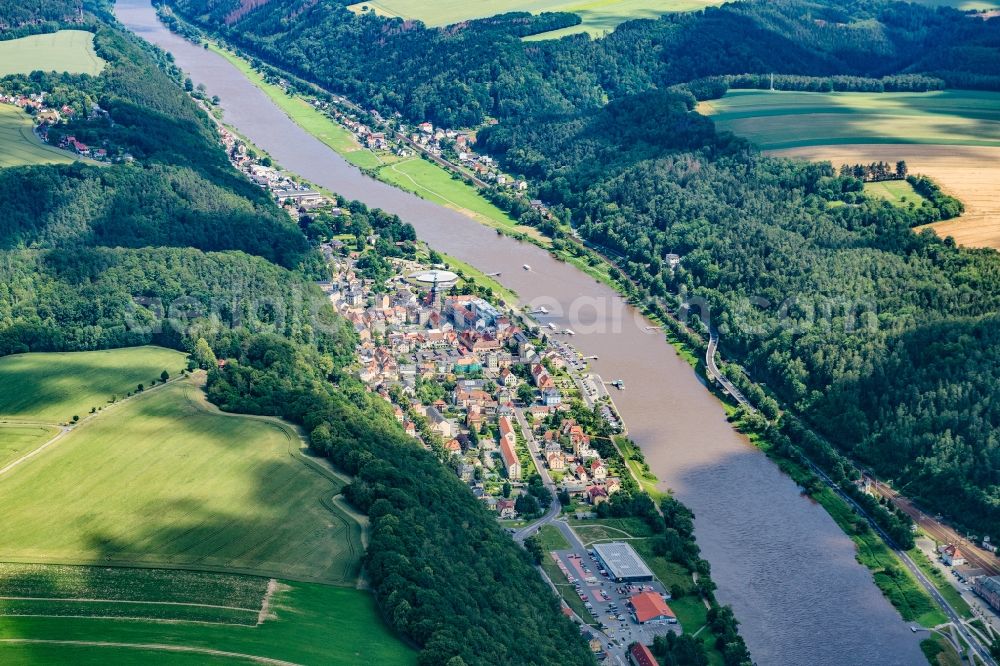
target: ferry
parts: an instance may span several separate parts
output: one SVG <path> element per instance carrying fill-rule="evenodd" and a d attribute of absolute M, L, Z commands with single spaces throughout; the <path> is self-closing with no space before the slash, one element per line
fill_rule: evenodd
<path fill-rule="evenodd" d="M 620 390 L 624 391 L 625 390 L 625 386 L 623 381 L 619 379 L 618 379 L 611 382 L 611 385 L 615 387 Z"/>
<path fill-rule="evenodd" d="M 570 336 L 576 335 L 574 334 L 576 333 L 572 330 L 567 328 L 566 330 L 565 328 L 565 333 Z"/>
<path fill-rule="evenodd" d="M 552 322 L 548 323 L 548 325 L 549 328 L 554 331 L 557 330 L 557 326 L 553 323 Z"/>
<path fill-rule="evenodd" d="M 524 270 L 528 271 L 532 270 L 531 269 L 530 265 L 526 264 L 524 264 L 523 267 Z"/>

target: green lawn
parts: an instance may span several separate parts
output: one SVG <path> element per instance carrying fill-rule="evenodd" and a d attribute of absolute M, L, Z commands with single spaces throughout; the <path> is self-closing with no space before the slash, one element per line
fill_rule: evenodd
<path fill-rule="evenodd" d="M 964 618 L 971 619 L 973 615 L 971 609 L 959 592 L 946 578 L 939 568 L 932 563 L 924 553 L 917 546 L 907 552 L 924 574 L 934 585 L 957 613 Z"/>
<path fill-rule="evenodd" d="M 558 528 L 552 525 L 545 525 L 538 530 L 537 536 L 542 547 L 546 551 L 566 550 L 570 548 L 570 545 Z"/>
<path fill-rule="evenodd" d="M 421 20 L 429 26 L 442 26 L 466 20 L 485 17 L 506 12 L 524 11 L 533 13 L 562 11 L 576 13 L 581 16 L 582 24 L 571 28 L 545 33 L 544 38 L 556 38 L 569 34 L 585 32 L 597 37 L 612 30 L 623 21 L 642 18 L 656 18 L 667 12 L 696 10 L 722 2 L 709 0 L 511 0 L 500 5 L 489 0 L 440 0 L 430 3 L 419 0 L 378 0 L 374 2 L 359 2 L 348 8 L 358 13 L 370 9 L 381 15 Z"/>
<path fill-rule="evenodd" d="M 895 180 L 893 181 L 873 182 L 865 183 L 864 188 L 865 194 L 886 199 L 895 205 L 904 206 L 911 204 L 919 206 L 925 201 L 924 197 L 914 190 L 912 186 L 906 180 Z"/>
<path fill-rule="evenodd" d="M 0 168 L 18 166 L 49 163 L 58 164 L 70 163 L 76 160 L 73 154 L 43 143 L 33 132 L 33 122 L 27 114 L 16 106 L 0 104 Z"/>
<path fill-rule="evenodd" d="M 23 425 L 4 423 L 0 423 L 0 470 L 9 463 L 37 448 L 56 435 L 59 431 L 55 427 L 40 425 Z"/>
<path fill-rule="evenodd" d="M 127 392 L 135 390 L 140 382 L 147 386 L 165 370 L 175 377 L 186 365 L 185 356 L 178 351 L 148 346 L 104 351 L 61 353 L 39 353 L 12 355 L 0 358 L 0 417 L 22 420 L 35 420 L 53 423 L 67 421 L 77 414 L 82 418 L 94 407 L 103 407 L 114 394 L 121 398 Z"/>
<path fill-rule="evenodd" d="M 362 168 L 375 168 L 383 164 L 376 154 L 362 147 L 350 131 L 301 98 L 287 94 L 282 88 L 265 80 L 263 76 L 252 67 L 249 62 L 214 43 L 210 43 L 210 49 L 217 53 L 234 65 L 255 85 L 259 88 L 296 123 L 351 163 Z"/>
<path fill-rule="evenodd" d="M 61 30 L 54 33 L 34 35 L 12 40 L 0 41 L 0 76 L 15 74 L 27 74 L 37 70 L 96 75 L 100 73 L 105 63 L 95 52 L 93 44 L 94 37 L 93 33 L 80 30 Z"/>
<path fill-rule="evenodd" d="M 343 485 L 326 466 L 303 458 L 301 440 L 291 427 L 271 420 L 221 414 L 205 403 L 202 391 L 191 378 L 155 389 L 105 410 L 42 453 L 0 477 L 0 503 L 4 508 L 4 529 L 0 531 L 0 561 L 188 567 L 351 585 L 357 580 L 362 552 L 360 526 L 330 503 Z"/>
<path fill-rule="evenodd" d="M 182 646 L 284 660 L 303 665 L 349 665 L 361 663 L 416 664 L 415 652 L 393 636 L 379 618 L 371 595 L 358 589 L 282 581 L 281 589 L 272 596 L 270 617 L 259 626 L 181 622 L 166 623 L 149 621 L 71 617 L 4 617 L 0 623 L 0 663 L 35 664 L 69 663 L 78 664 L 156 664 L 249 663 L 247 659 L 127 647 L 133 645 Z M 19 644 L 6 642 L 12 639 L 28 639 L 38 641 L 88 641 L 118 643 L 127 646 L 70 646 L 39 643 Z"/>
<path fill-rule="evenodd" d="M 480 195 L 476 187 L 452 177 L 452 174 L 441 166 L 419 157 L 415 157 L 382 167 L 378 173 L 380 179 L 446 207 L 468 214 L 481 223 L 508 231 L 524 233 L 538 240 L 542 238 L 535 229 L 521 225 L 503 211 Z"/>
<path fill-rule="evenodd" d="M 597 622 L 591 613 L 587 610 L 575 589 L 567 580 L 549 553 L 544 553 L 541 566 L 555 586 L 565 603 L 586 623 L 596 626 Z"/>
<path fill-rule="evenodd" d="M 701 103 L 698 110 L 713 118 L 719 127 L 750 139 L 766 150 L 818 145 L 892 143 L 1000 146 L 1000 93 L 952 90 L 923 93 L 817 93 L 750 90 L 733 90 L 720 99 Z"/>
<path fill-rule="evenodd" d="M 829 488 L 825 487 L 811 497 L 819 502 L 841 528 L 854 542 L 857 548 L 856 559 L 871 571 L 876 584 L 905 621 L 915 621 L 925 627 L 933 627 L 948 621 L 946 616 L 894 552 L 871 529 L 859 534 L 853 527 L 856 517 L 847 504 Z"/>

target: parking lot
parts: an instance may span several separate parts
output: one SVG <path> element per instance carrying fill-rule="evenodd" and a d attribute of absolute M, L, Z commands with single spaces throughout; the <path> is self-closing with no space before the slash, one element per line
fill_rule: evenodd
<path fill-rule="evenodd" d="M 600 624 L 603 631 L 618 645 L 625 646 L 637 641 L 650 645 L 656 635 L 663 635 L 670 631 L 680 632 L 680 624 L 654 624 L 638 625 L 630 614 L 628 603 L 629 596 L 644 589 L 654 590 L 664 595 L 665 591 L 658 582 L 634 583 L 616 583 L 603 576 L 598 564 L 583 547 L 568 550 L 556 551 L 555 554 L 567 573 L 567 580 L 573 584 L 587 608 Z"/>

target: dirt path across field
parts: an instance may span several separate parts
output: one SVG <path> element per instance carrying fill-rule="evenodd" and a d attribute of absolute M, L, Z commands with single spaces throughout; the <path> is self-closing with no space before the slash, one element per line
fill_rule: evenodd
<path fill-rule="evenodd" d="M 969 247 L 987 247 L 1000 250 L 1000 147 L 899 144 L 847 144 L 796 148 L 769 152 L 775 156 L 794 157 L 820 161 L 829 160 L 838 168 L 841 164 L 868 163 L 878 161 L 894 163 L 899 160 L 905 160 L 911 173 L 929 175 L 948 193 L 960 199 L 966 207 L 966 212 L 961 217 L 927 226 L 943 236 L 952 236 L 958 244 Z"/>
<path fill-rule="evenodd" d="M 0 639 L 0 643 L 21 644 L 38 644 L 124 648 L 173 652 L 183 652 L 241 659 L 271 666 L 300 666 L 293 662 L 242 653 L 231 652 L 207 648 L 188 646 L 151 643 L 135 643 L 91 641 L 10 638 Z"/>

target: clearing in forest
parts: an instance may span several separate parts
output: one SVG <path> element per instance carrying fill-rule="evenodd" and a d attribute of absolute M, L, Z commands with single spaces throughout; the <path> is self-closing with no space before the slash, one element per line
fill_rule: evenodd
<path fill-rule="evenodd" d="M 529 12 L 535 14 L 543 12 L 570 12 L 580 15 L 582 23 L 576 26 L 534 35 L 529 39 L 550 39 L 576 33 L 587 33 L 593 36 L 600 36 L 615 29 L 620 23 L 635 19 L 654 19 L 665 13 L 697 10 L 709 6 L 721 4 L 721 0 L 513 0 L 509 2 L 499 3 L 494 0 L 437 0 L 433 3 L 422 0 L 378 0 L 373 2 L 359 2 L 347 8 L 356 12 L 371 11 L 383 16 L 419 20 L 432 27 L 448 25 L 463 21 L 512 12 Z"/>

